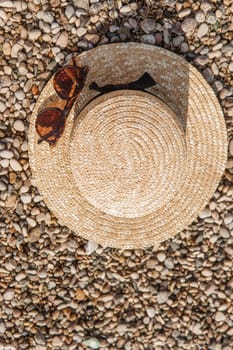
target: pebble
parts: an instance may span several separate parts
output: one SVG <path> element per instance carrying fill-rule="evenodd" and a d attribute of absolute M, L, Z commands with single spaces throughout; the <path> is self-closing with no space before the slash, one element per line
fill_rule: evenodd
<path fill-rule="evenodd" d="M 9 301 L 13 299 L 14 297 L 14 290 L 12 289 L 8 289 L 4 292 L 3 296 L 4 300 Z"/>
<path fill-rule="evenodd" d="M 166 257 L 166 254 L 164 252 L 160 252 L 157 254 L 157 258 L 159 262 L 161 262 L 165 261 Z"/>
<path fill-rule="evenodd" d="M 197 56 L 195 59 L 195 61 L 198 65 L 202 66 L 206 65 L 209 61 L 209 60 L 208 56 L 204 55 L 199 55 L 201 56 Z"/>
<path fill-rule="evenodd" d="M 95 242 L 90 240 L 87 242 L 86 249 L 86 254 L 88 255 L 90 255 L 98 248 L 98 244 Z"/>
<path fill-rule="evenodd" d="M 130 6 L 126 5 L 120 8 L 120 13 L 124 15 L 126 15 L 130 13 L 132 11 Z"/>
<path fill-rule="evenodd" d="M 195 18 L 198 23 L 201 23 L 205 21 L 205 15 L 203 11 L 197 11 L 195 14 Z"/>
<path fill-rule="evenodd" d="M 17 91 L 16 89 L 15 95 L 18 100 L 20 100 L 20 101 L 25 99 L 25 94 L 23 90 L 22 89 L 18 89 Z"/>
<path fill-rule="evenodd" d="M 87 33 L 87 29 L 85 27 L 81 27 L 77 29 L 77 33 L 78 37 L 82 37 L 83 36 Z"/>
<path fill-rule="evenodd" d="M 187 32 L 193 31 L 196 28 L 197 24 L 196 20 L 193 18 L 186 18 L 183 22 L 181 26 L 182 30 L 186 33 Z"/>
<path fill-rule="evenodd" d="M 233 155 L 233 138 L 232 138 L 229 144 L 229 152 L 232 157 Z"/>
<path fill-rule="evenodd" d="M 6 0 L 0 0 L 0 7 L 7 8 L 13 8 L 14 7 L 14 3 L 12 1 Z"/>
<path fill-rule="evenodd" d="M 92 349 L 98 349 L 100 348 L 100 344 L 97 338 L 87 338 L 89 339 L 85 339 L 83 342 L 83 344 L 87 346 Z"/>
<path fill-rule="evenodd" d="M 33 30 L 29 32 L 29 40 L 36 41 L 34 40 L 38 40 L 41 35 L 42 34 L 40 30 Z"/>
<path fill-rule="evenodd" d="M 68 36 L 67 32 L 63 31 L 59 36 L 56 42 L 56 45 L 60 46 L 62 48 L 66 48 L 68 44 Z"/>
<path fill-rule="evenodd" d="M 202 23 L 198 28 L 197 35 L 200 39 L 201 38 L 207 34 L 209 29 L 208 25 L 206 23 Z"/>
<path fill-rule="evenodd" d="M 78 8 L 82 8 L 86 10 L 86 12 L 89 8 L 89 1 L 85 0 L 75 0 L 74 3 L 74 5 Z"/>
<path fill-rule="evenodd" d="M 52 341 L 52 345 L 55 347 L 59 347 L 60 350 L 61 348 L 61 347 L 63 344 L 63 342 L 61 338 L 57 336 L 55 336 Z"/>
<path fill-rule="evenodd" d="M 14 155 L 12 151 L 8 150 L 3 150 L 1 151 L 0 152 L 0 157 L 2 158 L 9 159 L 13 158 Z"/>
<path fill-rule="evenodd" d="M 167 291 L 160 291 L 157 295 L 157 300 L 158 304 L 162 304 L 167 302 L 169 295 Z"/>
<path fill-rule="evenodd" d="M 224 313 L 220 311 L 217 311 L 215 315 L 215 320 L 218 322 L 222 322 L 226 320 L 226 317 Z"/>
<path fill-rule="evenodd" d="M 205 277 L 211 277 L 213 274 L 211 270 L 207 268 L 204 268 L 201 272 L 201 274 Z"/>
<path fill-rule="evenodd" d="M 147 307 L 146 310 L 146 312 L 149 318 L 153 318 L 154 317 L 156 313 L 156 309 L 153 307 Z"/>
<path fill-rule="evenodd" d="M 24 204 L 28 204 L 31 203 L 32 198 L 30 194 L 25 194 L 21 195 L 21 200 Z"/>
<path fill-rule="evenodd" d="M 2 181 L 0 181 L 0 191 L 2 191 L 2 192 L 6 190 L 7 190 L 7 185 Z"/>
<path fill-rule="evenodd" d="M 181 19 L 182 18 L 187 16 L 190 15 L 192 10 L 190 9 L 192 8 L 186 8 L 182 10 L 178 13 L 178 15 Z"/>
<path fill-rule="evenodd" d="M 155 36 L 151 34 L 144 34 L 146 35 L 142 35 L 140 39 L 142 43 L 153 45 L 155 45 Z"/>
<path fill-rule="evenodd" d="M 5 323 L 2 321 L 0 321 L 0 332 L 1 334 L 5 333 L 6 329 Z"/>
<path fill-rule="evenodd" d="M 13 127 L 14 125 L 14 129 L 17 131 L 22 132 L 25 130 L 25 126 L 23 121 L 19 119 L 15 121 Z"/>
<path fill-rule="evenodd" d="M 13 159 L 10 160 L 10 165 L 12 169 L 12 170 L 17 172 L 22 171 L 22 168 L 21 164 L 17 161 L 19 160 L 17 160 L 13 158 Z"/>
<path fill-rule="evenodd" d="M 2 9 L 0 9 L 0 17 L 5 23 L 7 19 L 8 18 L 6 12 Z"/>
<path fill-rule="evenodd" d="M 141 25 L 140 25 L 142 29 L 145 33 L 149 33 L 154 31 L 155 29 L 156 23 L 154 19 L 144 19 L 141 23 Z"/>
<path fill-rule="evenodd" d="M 26 278 L 26 274 L 23 272 L 19 272 L 21 273 L 16 274 L 15 279 L 18 283 L 19 282 Z"/>

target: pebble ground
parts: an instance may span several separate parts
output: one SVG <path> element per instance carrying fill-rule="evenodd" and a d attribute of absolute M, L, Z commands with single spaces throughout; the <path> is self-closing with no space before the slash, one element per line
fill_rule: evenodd
<path fill-rule="evenodd" d="M 0 238 L 0 350 L 34 349 L 39 350 L 55 349 L 70 350 L 74 349 L 179 350 L 233 350 L 233 143 L 233 0 L 188 1 L 160 0 L 156 1 L 90 0 L 48 0 L 18 1 L 0 0 Z M 207 206 L 190 228 L 162 244 L 159 249 L 127 250 L 104 249 L 93 242 L 87 242 L 58 224 L 55 217 L 48 210 L 33 183 L 28 160 L 27 143 L 27 133 L 31 112 L 42 89 L 58 65 L 63 64 L 74 54 L 104 43 L 135 41 L 163 47 L 176 52 L 197 67 L 215 91 L 224 111 L 229 140 L 229 155 L 226 169 L 218 188 Z"/>

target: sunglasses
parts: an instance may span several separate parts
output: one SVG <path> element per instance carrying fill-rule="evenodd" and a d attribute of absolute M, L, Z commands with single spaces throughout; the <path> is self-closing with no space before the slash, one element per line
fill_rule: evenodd
<path fill-rule="evenodd" d="M 40 137 L 37 143 L 40 143 L 44 141 L 48 142 L 50 146 L 54 146 L 63 133 L 65 128 L 65 123 L 68 115 L 71 109 L 76 98 L 82 89 L 83 89 L 88 71 L 88 67 L 86 66 L 81 67 L 77 66 L 74 57 L 73 59 L 73 65 L 69 65 L 59 69 L 55 74 L 53 78 L 53 85 L 54 89 L 59 96 L 63 101 L 58 101 L 54 107 L 49 107 L 42 110 L 38 113 L 36 120 L 36 130 Z M 63 104 L 63 108 L 58 107 Z"/>

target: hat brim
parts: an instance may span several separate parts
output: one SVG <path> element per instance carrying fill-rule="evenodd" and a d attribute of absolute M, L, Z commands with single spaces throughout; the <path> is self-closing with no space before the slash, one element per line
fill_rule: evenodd
<path fill-rule="evenodd" d="M 48 99 L 53 99 L 52 77 L 42 92 L 33 111 L 30 123 L 29 136 L 29 155 L 34 181 L 48 207 L 58 219 L 60 223 L 65 225 L 84 238 L 93 240 L 102 245 L 118 248 L 140 248 L 156 245 L 185 229 L 198 215 L 208 202 L 216 189 L 224 170 L 227 158 L 227 138 L 226 127 L 222 111 L 218 101 L 213 91 L 198 71 L 181 57 L 171 52 L 161 48 L 137 43 L 113 44 L 98 47 L 80 54 L 76 59 L 78 64 L 89 66 L 89 71 L 85 85 L 68 117 L 64 133 L 55 147 L 51 149 L 46 142 L 39 144 L 35 126 L 36 117 L 38 112 Z M 78 116 L 81 111 L 98 93 L 88 88 L 93 81 L 102 86 L 108 84 L 120 84 L 135 80 L 145 72 L 149 73 L 157 83 L 155 87 L 150 88 L 150 92 L 165 102 L 177 116 L 184 129 L 187 155 L 183 176 L 182 187 L 172 195 L 166 203 L 152 213 L 134 218 L 127 218 L 111 215 L 96 208 L 81 195 L 74 181 L 69 156 L 71 135 Z"/>

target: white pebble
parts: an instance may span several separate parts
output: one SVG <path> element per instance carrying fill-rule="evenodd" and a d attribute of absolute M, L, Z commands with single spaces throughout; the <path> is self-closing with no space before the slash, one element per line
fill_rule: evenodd
<path fill-rule="evenodd" d="M 90 338 L 83 341 L 84 346 L 85 345 L 92 349 L 99 349 L 100 345 L 99 341 L 97 340 L 99 339 L 94 338 Z"/>
<path fill-rule="evenodd" d="M 68 43 L 68 36 L 67 32 L 65 32 L 63 31 L 59 36 L 56 42 L 56 45 L 61 46 L 59 47 L 63 48 L 67 47 Z"/>
<path fill-rule="evenodd" d="M 14 297 L 14 290 L 12 289 L 7 289 L 3 295 L 4 300 L 9 301 L 13 299 Z"/>
<path fill-rule="evenodd" d="M 9 165 L 9 159 L 3 159 L 0 161 L 0 165 L 4 168 L 7 168 Z"/>
<path fill-rule="evenodd" d="M 35 41 L 36 40 L 41 36 L 41 31 L 39 30 L 33 30 L 29 31 L 29 40 Z"/>
<path fill-rule="evenodd" d="M 93 253 L 98 247 L 98 244 L 95 242 L 90 240 L 87 242 L 86 249 L 86 254 L 89 255 Z"/>
<path fill-rule="evenodd" d="M 69 19 L 73 16 L 75 12 L 73 7 L 69 5 L 68 5 L 65 10 L 65 14 L 68 19 Z"/>
<path fill-rule="evenodd" d="M 157 295 L 157 300 L 158 304 L 162 304 L 166 302 L 168 299 L 168 292 L 166 291 L 160 291 Z"/>
<path fill-rule="evenodd" d="M 20 131 L 21 132 L 25 130 L 25 126 L 22 120 L 19 119 L 15 121 L 14 124 L 14 128 L 16 131 Z"/>
<path fill-rule="evenodd" d="M 12 151 L 8 150 L 2 150 L 4 151 L 0 151 L 0 157 L 2 158 L 9 159 L 13 158 L 14 155 Z"/>
<path fill-rule="evenodd" d="M 26 278 L 26 274 L 23 272 L 21 272 L 17 274 L 16 273 L 15 280 L 19 282 L 20 281 Z"/>
<path fill-rule="evenodd" d="M 226 317 L 224 313 L 220 311 L 216 312 L 215 316 L 215 320 L 218 322 L 220 322 L 225 321 Z"/>
<path fill-rule="evenodd" d="M 87 30 L 85 27 L 79 27 L 77 30 L 77 35 L 80 37 L 84 36 L 86 34 Z"/>
<path fill-rule="evenodd" d="M 165 253 L 161 252 L 160 251 L 157 255 L 157 258 L 159 262 L 163 262 L 166 258 L 166 257 Z"/>
<path fill-rule="evenodd" d="M 120 8 L 120 13 L 124 15 L 125 15 L 131 12 L 131 8 L 127 5 L 124 6 Z"/>
<path fill-rule="evenodd" d="M 213 273 L 212 272 L 210 269 L 206 268 L 204 268 L 201 272 L 201 274 L 205 277 L 211 277 Z"/>
<path fill-rule="evenodd" d="M 21 201 L 25 204 L 29 204 L 31 201 L 32 200 L 31 195 L 27 194 L 23 194 L 22 196 L 21 194 Z"/>
<path fill-rule="evenodd" d="M 209 28 L 207 24 L 206 23 L 202 23 L 199 27 L 197 32 L 197 36 L 200 38 L 204 36 L 208 33 Z"/>
<path fill-rule="evenodd" d="M 12 169 L 13 170 L 17 172 L 20 171 L 22 171 L 22 167 L 20 163 L 17 161 L 19 160 L 17 160 L 13 158 L 14 159 L 10 159 L 10 165 Z"/>
<path fill-rule="evenodd" d="M 0 323 L 0 333 L 4 334 L 2 333 L 4 333 L 6 329 L 5 324 L 2 320 Z"/>
<path fill-rule="evenodd" d="M 17 91 L 16 89 L 15 95 L 18 100 L 24 100 L 25 96 L 25 94 L 23 90 L 22 89 L 18 89 Z"/>
<path fill-rule="evenodd" d="M 14 3 L 12 1 L 6 0 L 0 0 L 0 7 L 7 8 L 13 8 L 14 7 Z"/>
<path fill-rule="evenodd" d="M 198 23 L 201 23 L 205 21 L 205 15 L 203 11 L 197 11 L 195 15 L 195 18 Z"/>

